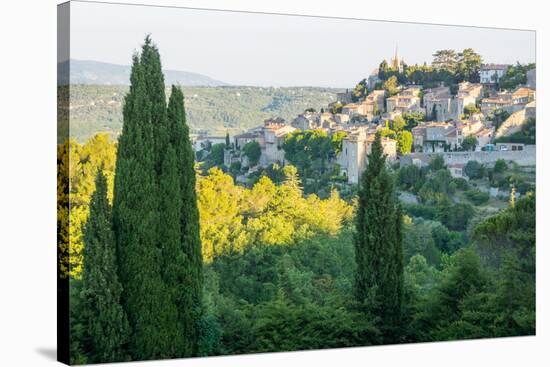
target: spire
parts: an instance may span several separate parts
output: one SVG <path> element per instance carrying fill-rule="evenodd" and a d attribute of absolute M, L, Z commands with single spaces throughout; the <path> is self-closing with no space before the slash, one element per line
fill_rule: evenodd
<path fill-rule="evenodd" d="M 391 61 L 391 67 L 400 71 L 401 71 L 401 62 L 399 58 L 398 49 L 397 43 L 396 45 L 395 52 L 393 59 Z"/>

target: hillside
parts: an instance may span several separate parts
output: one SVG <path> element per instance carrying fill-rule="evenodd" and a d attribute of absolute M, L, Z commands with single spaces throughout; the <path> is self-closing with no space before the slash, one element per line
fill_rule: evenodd
<path fill-rule="evenodd" d="M 72 84 L 116 85 L 129 85 L 130 66 L 87 60 L 79 60 L 71 59 L 70 76 Z M 174 70 L 164 70 L 165 81 L 167 85 L 176 84 L 184 86 L 216 86 L 227 85 L 227 83 L 222 82 L 201 74 L 184 71 Z"/>
<path fill-rule="evenodd" d="M 289 121 L 298 114 L 310 107 L 319 109 L 334 101 L 337 89 L 305 87 L 272 88 L 252 87 L 184 87 L 185 100 L 188 121 L 193 131 L 206 130 L 212 135 L 223 135 L 227 132 L 234 134 L 255 126 L 262 124 L 263 120 L 275 116 L 280 116 Z M 129 87 L 121 85 L 112 86 L 104 85 L 72 85 L 70 90 L 71 96 L 70 114 L 71 118 L 71 136 L 82 142 L 100 131 L 110 132 L 114 136 L 118 135 L 122 126 L 122 101 Z"/>

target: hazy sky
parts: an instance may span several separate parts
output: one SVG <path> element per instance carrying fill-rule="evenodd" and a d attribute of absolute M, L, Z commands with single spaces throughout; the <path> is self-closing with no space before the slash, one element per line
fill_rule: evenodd
<path fill-rule="evenodd" d="M 526 31 L 403 23 L 243 13 L 75 2 L 71 2 L 71 58 L 100 61 L 130 65 L 133 51 L 139 49 L 145 35 L 149 32 L 159 48 L 164 68 L 195 72 L 235 85 L 312 86 L 351 87 L 359 80 L 369 75 L 381 60 L 392 57 L 397 46 L 401 57 L 409 64 L 430 62 L 434 51 L 440 49 L 461 50 L 470 46 L 481 54 L 485 62 L 508 63 L 535 61 L 535 31 Z"/>

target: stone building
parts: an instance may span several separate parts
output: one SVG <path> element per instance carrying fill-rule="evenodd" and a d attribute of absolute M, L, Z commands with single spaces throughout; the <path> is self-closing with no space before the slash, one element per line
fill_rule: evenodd
<path fill-rule="evenodd" d="M 342 142 L 342 150 L 337 158 L 337 162 L 340 166 L 340 173 L 348 178 L 348 182 L 354 184 L 358 183 L 361 175 L 366 168 L 367 162 L 367 156 L 371 151 L 372 143 L 374 142 L 376 129 L 371 129 L 365 126 L 349 132 L 347 137 Z M 397 141 L 387 138 L 382 138 L 382 146 L 389 162 L 395 160 L 397 153 Z"/>
<path fill-rule="evenodd" d="M 264 145 L 262 148 L 262 153 L 260 159 L 260 165 L 264 166 L 278 162 L 284 163 L 284 151 L 282 148 L 283 143 L 286 136 L 296 130 L 296 128 L 292 126 L 286 125 L 283 119 L 279 118 L 275 119 L 269 119 L 265 121 L 262 131 L 264 139 Z"/>
<path fill-rule="evenodd" d="M 469 105 L 475 105 L 480 99 L 482 95 L 483 86 L 481 84 L 466 82 L 461 82 L 459 86 L 457 94 L 453 101 L 453 119 L 459 120 L 461 116 L 464 112 L 464 108 Z"/>
<path fill-rule="evenodd" d="M 427 119 L 435 121 L 445 121 L 454 117 L 452 107 L 453 99 L 449 87 L 443 86 L 424 90 L 423 102 Z"/>
<path fill-rule="evenodd" d="M 509 65 L 497 64 L 486 64 L 481 66 L 479 74 L 480 74 L 480 83 L 487 85 L 492 85 L 498 83 L 499 79 L 503 76 L 507 69 Z"/>
<path fill-rule="evenodd" d="M 390 97 L 386 99 L 386 112 L 398 112 L 402 113 L 407 112 L 412 112 L 421 110 L 420 105 L 420 94 L 421 88 L 418 86 L 411 86 L 406 88 L 395 96 Z"/>

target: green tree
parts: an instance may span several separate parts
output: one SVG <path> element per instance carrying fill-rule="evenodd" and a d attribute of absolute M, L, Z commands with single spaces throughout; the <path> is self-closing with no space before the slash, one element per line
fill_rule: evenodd
<path fill-rule="evenodd" d="M 399 132 L 406 128 L 407 124 L 407 123 L 403 117 L 399 115 L 395 117 L 391 124 L 391 127 L 393 131 Z"/>
<path fill-rule="evenodd" d="M 436 171 L 447 168 L 446 167 L 445 162 L 443 156 L 438 154 L 432 157 L 429 162 L 429 167 L 432 171 Z"/>
<path fill-rule="evenodd" d="M 483 177 L 484 173 L 484 168 L 482 164 L 477 161 L 468 161 L 464 167 L 464 173 L 471 179 L 478 179 Z"/>
<path fill-rule="evenodd" d="M 534 63 L 528 64 L 520 64 L 519 62 L 514 65 L 509 66 L 503 76 L 499 80 L 499 87 L 503 89 L 510 90 L 514 89 L 520 85 L 526 84 L 527 80 L 527 71 L 534 69 L 536 65 Z"/>
<path fill-rule="evenodd" d="M 159 60 L 153 56 L 158 53 L 147 36 L 141 55 L 134 55 L 130 83 L 130 89 L 125 98 L 123 113 L 123 130 L 119 140 L 115 180 L 113 208 L 113 221 L 119 257 L 119 278 L 123 286 L 122 303 L 127 315 L 132 332 L 129 348 L 132 359 L 148 359 L 171 357 L 173 330 L 177 322 L 175 310 L 161 276 L 162 260 L 158 242 L 157 229 L 159 225 L 159 219 L 157 196 L 157 153 L 155 149 L 156 137 L 161 138 L 155 132 L 157 123 L 167 115 L 161 111 L 166 109 L 164 87 L 159 90 L 155 83 L 164 85 Z M 161 99 L 151 96 L 154 89 L 163 94 Z M 151 70 L 156 63 L 158 70 Z"/>
<path fill-rule="evenodd" d="M 341 113 L 344 105 L 340 102 L 335 102 L 333 106 L 331 107 L 330 112 L 334 114 Z"/>
<path fill-rule="evenodd" d="M 453 50 L 447 49 L 445 50 L 439 50 L 434 53 L 433 56 L 432 66 L 439 71 L 443 71 L 447 72 L 452 75 L 456 72 L 457 66 L 457 53 Z"/>
<path fill-rule="evenodd" d="M 479 71 L 481 67 L 482 61 L 482 57 L 471 48 L 467 48 L 458 54 L 457 65 L 457 71 L 456 80 L 457 82 L 466 81 L 474 83 L 479 83 Z"/>
<path fill-rule="evenodd" d="M 473 104 L 469 104 L 464 107 L 463 116 L 464 118 L 468 118 L 473 114 L 478 113 L 480 112 L 480 108 L 474 104 L 472 103 Z"/>
<path fill-rule="evenodd" d="M 331 141 L 333 153 L 335 155 L 339 154 L 342 150 L 343 142 L 344 138 L 346 138 L 348 134 L 344 131 L 337 131 L 333 133 L 331 137 Z"/>
<path fill-rule="evenodd" d="M 357 102 L 361 100 L 364 100 L 368 93 L 367 84 L 367 83 L 366 79 L 362 79 L 355 87 L 351 94 L 352 100 L 352 102 Z"/>
<path fill-rule="evenodd" d="M 88 357 L 86 362 L 93 363 L 126 361 L 127 357 L 125 349 L 126 344 L 129 340 L 129 327 L 125 312 L 120 304 L 122 288 L 117 275 L 117 261 L 114 234 L 111 227 L 111 209 L 107 196 L 107 181 L 102 172 L 98 171 L 96 179 L 96 188 L 90 203 L 90 215 L 84 229 L 84 255 L 85 259 L 83 268 L 80 306 L 79 311 L 83 326 L 82 346 Z"/>
<path fill-rule="evenodd" d="M 496 109 L 492 114 L 492 124 L 495 128 L 497 131 L 500 126 L 501 126 L 503 122 L 507 120 L 510 115 L 508 111 L 500 109 Z"/>
<path fill-rule="evenodd" d="M 493 170 L 493 172 L 498 174 L 503 173 L 508 169 L 508 166 L 505 160 L 503 159 L 498 159 L 495 163 Z"/>
<path fill-rule="evenodd" d="M 411 132 L 407 131 L 401 131 L 397 133 L 397 149 L 400 155 L 404 155 L 410 153 L 412 148 L 413 141 L 413 137 Z"/>
<path fill-rule="evenodd" d="M 402 114 L 402 116 L 406 123 L 404 129 L 408 131 L 410 131 L 420 123 L 426 119 L 426 115 L 422 112 L 406 112 Z"/>
<path fill-rule="evenodd" d="M 254 141 L 250 141 L 244 145 L 243 149 L 242 149 L 244 154 L 245 154 L 249 161 L 250 166 L 255 166 L 259 161 L 261 154 L 261 148 L 258 142 Z"/>
<path fill-rule="evenodd" d="M 389 96 L 393 96 L 399 92 L 398 84 L 398 80 L 396 76 L 392 76 L 386 80 L 383 85 L 383 88 Z"/>
<path fill-rule="evenodd" d="M 475 136 L 471 135 L 466 137 L 465 137 L 461 145 L 462 150 L 467 151 L 474 151 L 476 147 L 479 143 L 477 138 Z"/>
<path fill-rule="evenodd" d="M 460 337 L 465 338 L 477 336 L 470 331 L 466 332 L 460 328 L 464 327 L 464 318 L 468 312 L 464 311 L 465 305 L 471 303 L 474 298 L 489 287 L 487 275 L 482 269 L 479 256 L 472 248 L 464 248 L 455 253 L 443 270 L 441 280 L 421 305 L 419 313 L 416 317 L 414 328 L 421 334 L 420 340 L 451 340 Z M 483 306 L 479 299 L 476 299 L 478 308 Z"/>
<path fill-rule="evenodd" d="M 357 267 L 355 286 L 356 299 L 365 305 L 367 312 L 378 318 L 386 342 L 398 341 L 402 324 L 403 278 L 402 219 L 401 210 L 394 191 L 393 182 L 385 166 L 385 159 L 381 142 L 381 136 L 377 134 L 368 158 L 368 165 L 361 178 L 356 223 L 355 248 Z"/>
<path fill-rule="evenodd" d="M 189 247 L 200 254 L 200 243 L 198 239 L 198 213 L 194 215 L 185 208 L 196 206 L 189 196 L 194 197 L 194 174 L 191 147 L 184 122 L 183 97 L 177 89 L 173 90 L 170 106 L 167 110 L 164 82 L 158 49 L 147 36 L 140 55 L 134 55 L 130 81 L 130 89 L 125 98 L 123 113 L 123 129 L 119 142 L 115 180 L 113 208 L 113 224 L 119 257 L 119 278 L 123 287 L 122 301 L 132 332 L 129 345 L 130 356 L 134 359 L 150 359 L 175 357 L 192 354 L 186 346 L 196 344 L 196 340 L 189 340 L 189 328 L 181 328 L 186 312 L 194 312 L 194 306 L 182 298 L 182 286 L 185 290 L 185 298 L 198 293 L 190 284 L 200 283 L 200 261 L 193 257 Z M 195 228 L 197 233 L 193 233 L 190 228 Z"/>
<path fill-rule="evenodd" d="M 160 236 L 165 236 L 164 247 L 164 280 L 170 291 L 177 308 L 182 347 L 176 351 L 176 356 L 192 356 L 197 355 L 199 348 L 200 331 L 198 327 L 202 316 L 202 260 L 198 208 L 195 188 L 196 184 L 196 176 L 194 166 L 194 154 L 189 135 L 189 127 L 186 122 L 183 91 L 178 87 L 173 86 L 167 109 L 169 130 L 171 138 L 168 147 L 168 152 L 163 165 L 164 169 L 161 181 L 161 204 L 159 210 L 162 216 L 161 221 L 165 227 L 164 231 L 161 227 Z M 173 237 L 167 237 L 170 232 Z M 173 158 L 169 153 L 174 152 Z"/>

